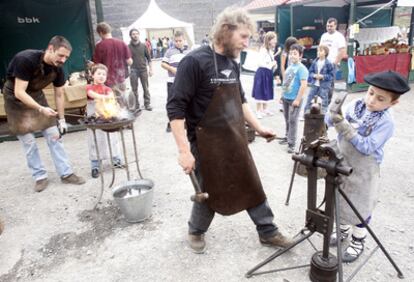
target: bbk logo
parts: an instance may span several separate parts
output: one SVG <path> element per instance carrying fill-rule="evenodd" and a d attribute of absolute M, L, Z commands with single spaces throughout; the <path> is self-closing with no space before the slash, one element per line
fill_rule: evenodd
<path fill-rule="evenodd" d="M 40 19 L 36 17 L 17 17 L 17 22 L 20 24 L 26 24 L 24 23 L 29 24 L 40 23 Z"/>

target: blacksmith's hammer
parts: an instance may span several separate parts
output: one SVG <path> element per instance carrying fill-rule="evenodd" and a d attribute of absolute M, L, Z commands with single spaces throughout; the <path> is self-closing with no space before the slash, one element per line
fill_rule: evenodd
<path fill-rule="evenodd" d="M 201 188 L 193 170 L 193 171 L 190 172 L 190 178 L 195 190 L 195 195 L 192 195 L 191 197 L 191 201 L 195 201 L 196 202 L 201 203 L 207 200 L 209 196 L 208 193 L 204 192 L 202 192 Z"/>

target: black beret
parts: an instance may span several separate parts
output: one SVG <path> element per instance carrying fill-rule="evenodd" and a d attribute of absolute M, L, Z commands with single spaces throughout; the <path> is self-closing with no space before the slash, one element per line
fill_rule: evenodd
<path fill-rule="evenodd" d="M 396 94 L 401 95 L 409 91 L 410 89 L 406 78 L 405 78 L 400 74 L 396 72 L 392 71 L 384 71 L 386 72 L 372 73 L 364 76 L 364 81 L 371 85 L 375 86 L 382 89 L 392 92 Z"/>

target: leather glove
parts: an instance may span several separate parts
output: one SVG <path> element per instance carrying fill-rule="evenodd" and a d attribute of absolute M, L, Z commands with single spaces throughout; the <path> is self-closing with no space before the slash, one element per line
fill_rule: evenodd
<path fill-rule="evenodd" d="M 335 124 L 340 122 L 344 120 L 344 116 L 343 118 L 342 113 L 337 113 L 330 111 L 329 114 L 331 121 Z"/>
<path fill-rule="evenodd" d="M 357 131 L 351 126 L 347 120 L 343 119 L 341 119 L 343 120 L 337 123 L 334 123 L 334 126 L 337 132 L 343 135 L 344 139 L 348 141 L 350 141 L 353 137 L 357 135 Z"/>
<path fill-rule="evenodd" d="M 66 134 L 68 127 L 66 122 L 64 118 L 58 120 L 58 128 L 59 132 L 61 135 L 61 136 L 65 134 Z"/>

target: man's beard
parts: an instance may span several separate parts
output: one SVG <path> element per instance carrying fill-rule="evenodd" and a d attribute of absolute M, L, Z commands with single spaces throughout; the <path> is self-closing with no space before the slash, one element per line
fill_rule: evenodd
<path fill-rule="evenodd" d="M 224 49 L 223 52 L 226 57 L 229 57 L 233 59 L 239 58 L 238 57 L 240 53 L 235 46 L 235 44 L 230 40 L 232 39 L 225 39 L 222 44 Z"/>

